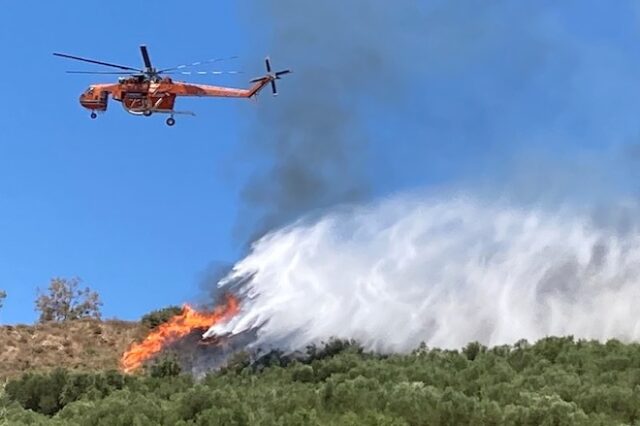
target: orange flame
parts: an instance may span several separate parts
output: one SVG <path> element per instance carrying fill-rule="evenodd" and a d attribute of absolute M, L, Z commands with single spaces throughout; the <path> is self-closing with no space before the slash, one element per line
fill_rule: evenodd
<path fill-rule="evenodd" d="M 159 353 L 167 345 L 174 342 L 183 337 L 188 335 L 196 329 L 206 329 L 220 322 L 228 319 L 235 315 L 239 309 L 239 301 L 233 295 L 228 295 L 224 304 L 215 308 L 213 312 L 199 312 L 185 304 L 181 313 L 173 317 L 167 322 L 160 325 L 147 336 L 142 342 L 132 344 L 128 350 L 123 355 L 121 359 L 121 365 L 124 372 L 130 373 L 141 367 L 143 363 Z"/>

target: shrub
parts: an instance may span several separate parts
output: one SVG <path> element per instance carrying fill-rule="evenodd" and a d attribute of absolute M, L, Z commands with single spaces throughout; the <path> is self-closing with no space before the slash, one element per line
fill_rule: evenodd
<path fill-rule="evenodd" d="M 330 358 L 345 351 L 357 353 L 362 353 L 363 349 L 361 345 L 354 340 L 332 338 L 328 342 L 324 343 L 320 349 L 314 344 L 307 346 L 306 350 L 307 362 L 311 362 L 315 360 L 321 360 L 326 358 Z"/>
<path fill-rule="evenodd" d="M 62 398 L 61 397 L 68 378 L 66 370 L 58 369 L 49 374 L 41 374 L 37 373 L 27 374 L 18 380 L 11 381 L 6 385 L 5 390 L 7 397 L 10 401 L 17 402 L 26 409 L 31 410 L 44 415 L 53 415 L 63 408 Z"/>
<path fill-rule="evenodd" d="M 178 315 L 182 312 L 182 308 L 175 306 L 170 306 L 159 310 L 155 310 L 149 313 L 144 315 L 141 319 L 141 323 L 146 327 L 150 329 L 155 328 L 164 323 L 165 323 L 174 316 Z"/>
<path fill-rule="evenodd" d="M 5 300 L 7 295 L 5 291 L 1 290 L 0 291 L 0 308 L 4 307 L 3 306 L 4 300 Z"/>
<path fill-rule="evenodd" d="M 177 358 L 173 355 L 167 355 L 156 359 L 154 363 L 149 367 L 149 375 L 156 378 L 173 377 L 179 376 L 181 373 L 181 369 L 180 364 Z"/>

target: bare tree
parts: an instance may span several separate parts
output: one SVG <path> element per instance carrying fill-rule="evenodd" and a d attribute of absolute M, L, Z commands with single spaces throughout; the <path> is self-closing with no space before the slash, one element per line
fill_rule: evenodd
<path fill-rule="evenodd" d="M 101 314 L 99 309 L 102 305 L 97 292 L 92 291 L 87 287 L 80 289 L 80 285 L 82 281 L 78 278 L 64 279 L 66 278 L 53 278 L 50 283 L 47 293 L 42 293 L 38 289 L 38 296 L 36 300 L 36 310 L 40 312 L 39 322 L 47 322 L 51 321 L 60 322 L 85 318 L 94 318 L 99 319 Z"/>

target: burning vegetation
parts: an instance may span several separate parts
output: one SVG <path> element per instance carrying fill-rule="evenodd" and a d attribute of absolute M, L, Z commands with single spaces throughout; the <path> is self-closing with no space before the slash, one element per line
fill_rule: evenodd
<path fill-rule="evenodd" d="M 229 319 L 239 311 L 239 300 L 231 295 L 227 295 L 223 303 L 210 312 L 199 312 L 188 305 L 184 305 L 182 312 L 174 316 L 150 332 L 141 342 L 133 344 L 123 355 L 121 361 L 121 367 L 124 372 L 131 373 L 138 369 L 147 361 L 158 355 L 162 350 L 181 339 L 195 332 L 204 332 L 212 326 Z"/>

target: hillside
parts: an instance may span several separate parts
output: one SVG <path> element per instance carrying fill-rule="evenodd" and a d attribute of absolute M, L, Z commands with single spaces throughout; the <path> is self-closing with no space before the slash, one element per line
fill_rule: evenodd
<path fill-rule="evenodd" d="M 334 341 L 321 348 L 308 348 L 307 358 L 292 360 L 276 352 L 268 354 L 251 365 L 247 357 L 235 357 L 228 367 L 197 381 L 189 375 L 182 375 L 171 359 L 167 358 L 143 374 L 129 375 L 111 372 L 79 373 L 57 370 L 47 374 L 33 374 L 8 382 L 0 391 L 0 424 L 20 425 L 252 425 L 268 426 L 285 425 L 385 425 L 389 426 L 530 425 L 638 425 L 640 420 L 640 345 L 611 340 L 605 343 L 564 338 L 550 337 L 531 344 L 521 340 L 514 345 L 489 348 L 471 342 L 461 352 L 421 346 L 411 353 L 384 356 L 365 352 L 357 344 Z"/>
<path fill-rule="evenodd" d="M 63 323 L 51 323 L 32 325 L 0 326 L 0 380 L 15 377 L 26 371 L 45 371 L 60 367 L 77 370 L 101 370 L 118 368 L 119 358 L 130 343 L 141 336 L 145 330 L 138 322 L 82 320 Z"/>

